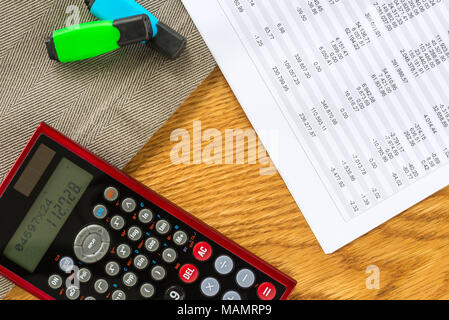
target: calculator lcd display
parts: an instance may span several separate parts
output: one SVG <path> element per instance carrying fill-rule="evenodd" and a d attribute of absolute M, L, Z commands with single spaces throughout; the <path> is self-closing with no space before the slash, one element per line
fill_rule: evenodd
<path fill-rule="evenodd" d="M 9 259 L 29 272 L 34 272 L 34 271 L 64 224 L 83 195 L 94 176 L 82 169 L 67 159 L 62 157 L 62 159 L 40 193 L 7 245 L 3 253 Z"/>

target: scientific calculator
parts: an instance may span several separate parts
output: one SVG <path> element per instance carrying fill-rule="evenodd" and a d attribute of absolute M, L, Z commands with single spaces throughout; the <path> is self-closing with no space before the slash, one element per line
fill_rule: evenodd
<path fill-rule="evenodd" d="M 196 300 L 212 299 L 233 300 L 262 300 L 287 299 L 296 282 L 163 198 L 97 157 L 47 125 L 42 122 L 0 187 L 0 273 L 41 299 L 74 300 L 136 300 L 147 299 Z"/>

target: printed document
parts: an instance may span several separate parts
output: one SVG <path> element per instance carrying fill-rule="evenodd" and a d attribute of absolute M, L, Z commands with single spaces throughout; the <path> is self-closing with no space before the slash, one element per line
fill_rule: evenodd
<path fill-rule="evenodd" d="M 331 253 L 449 184 L 449 1 L 434 0 L 182 0 L 187 8 L 255 129 L 259 134 L 273 161 L 326 254 Z M 276 132 L 276 138 L 268 134 L 264 136 L 262 132 Z"/>

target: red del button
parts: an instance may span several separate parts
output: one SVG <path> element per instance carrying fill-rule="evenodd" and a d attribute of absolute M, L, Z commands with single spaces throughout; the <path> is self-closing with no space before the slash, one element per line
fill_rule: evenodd
<path fill-rule="evenodd" d="M 181 267 L 179 272 L 179 276 L 182 281 L 186 283 L 192 283 L 197 279 L 199 274 L 198 270 L 194 265 L 190 264 L 186 264 Z"/>
<path fill-rule="evenodd" d="M 258 297 L 263 300 L 273 300 L 276 294 L 276 290 L 273 284 L 266 282 L 260 285 L 257 290 Z"/>
<path fill-rule="evenodd" d="M 212 249 L 211 247 L 208 243 L 204 242 L 198 242 L 200 243 L 196 244 L 193 250 L 193 254 L 196 259 L 200 261 L 204 261 L 208 260 L 211 257 L 212 253 Z"/>

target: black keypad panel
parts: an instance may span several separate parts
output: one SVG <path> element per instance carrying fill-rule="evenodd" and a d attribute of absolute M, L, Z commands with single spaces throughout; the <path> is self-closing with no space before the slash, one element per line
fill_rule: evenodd
<path fill-rule="evenodd" d="M 204 237 L 186 224 L 143 199 L 126 188 L 111 184 L 96 188 L 97 193 L 91 206 L 91 220 L 74 235 L 72 250 L 54 260 L 54 272 L 48 275 L 48 288 L 57 299 L 85 300 L 169 299 L 177 300 L 192 299 L 221 299 L 225 300 L 264 299 L 280 299 L 286 288 L 246 262 L 219 246 L 213 241 Z M 67 269 L 71 271 L 71 275 L 66 274 Z"/>

